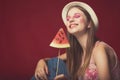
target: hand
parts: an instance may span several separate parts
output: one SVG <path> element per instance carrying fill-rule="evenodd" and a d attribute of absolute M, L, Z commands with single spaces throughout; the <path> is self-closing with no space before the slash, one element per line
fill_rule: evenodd
<path fill-rule="evenodd" d="M 55 80 L 68 80 L 66 76 L 63 74 L 59 74 L 61 75 L 57 75 L 54 79 Z"/>
<path fill-rule="evenodd" d="M 48 73 L 48 68 L 46 63 L 44 59 L 41 59 L 38 63 L 36 67 L 35 74 L 35 76 L 36 80 L 40 80 L 39 79 L 43 80 L 47 80 L 47 76 L 46 76 Z"/>

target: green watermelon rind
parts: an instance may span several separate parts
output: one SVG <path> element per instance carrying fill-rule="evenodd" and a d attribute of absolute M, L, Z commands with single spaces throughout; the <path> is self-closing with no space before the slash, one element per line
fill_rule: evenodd
<path fill-rule="evenodd" d="M 67 43 L 65 44 L 57 44 L 53 42 L 49 45 L 52 47 L 57 48 L 67 48 L 71 46 Z"/>

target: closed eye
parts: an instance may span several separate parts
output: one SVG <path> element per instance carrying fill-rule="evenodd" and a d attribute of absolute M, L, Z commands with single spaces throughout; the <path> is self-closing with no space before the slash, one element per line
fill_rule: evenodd
<path fill-rule="evenodd" d="M 76 13 L 71 17 L 72 16 L 67 16 L 66 19 L 68 21 L 72 18 L 80 18 L 81 16 L 81 14 L 80 13 Z"/>
<path fill-rule="evenodd" d="M 78 13 L 76 13 L 73 17 L 75 18 L 79 18 L 81 15 Z"/>
<path fill-rule="evenodd" d="M 67 16 L 66 19 L 68 22 L 70 20 L 70 16 Z"/>

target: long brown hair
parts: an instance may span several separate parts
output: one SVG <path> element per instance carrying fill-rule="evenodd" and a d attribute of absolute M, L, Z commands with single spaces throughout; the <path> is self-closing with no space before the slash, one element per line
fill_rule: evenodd
<path fill-rule="evenodd" d="M 76 7 L 83 11 L 86 16 L 88 21 L 91 21 L 92 26 L 93 27 L 89 28 L 88 33 L 87 45 L 85 58 L 83 66 L 81 66 L 83 53 L 83 49 L 82 49 L 81 45 L 75 37 L 74 35 L 68 33 L 68 37 L 70 44 L 71 47 L 67 49 L 67 64 L 70 77 L 71 80 L 76 80 L 78 79 L 78 75 L 79 76 L 83 77 L 85 73 L 87 67 L 88 67 L 90 60 L 93 48 L 96 40 L 95 35 L 95 30 L 94 25 L 88 12 L 84 9 L 78 6 L 73 6 Z M 72 8 L 71 6 L 70 10 Z"/>

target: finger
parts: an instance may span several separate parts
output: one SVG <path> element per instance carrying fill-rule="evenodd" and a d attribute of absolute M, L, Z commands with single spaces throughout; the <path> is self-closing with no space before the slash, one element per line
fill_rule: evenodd
<path fill-rule="evenodd" d="M 46 72 L 42 69 L 41 70 L 41 74 L 43 79 L 46 80 L 47 80 Z"/>
<path fill-rule="evenodd" d="M 38 72 L 37 73 L 35 76 L 36 80 L 40 80 L 41 76 L 41 74 L 42 73 Z"/>
<path fill-rule="evenodd" d="M 36 80 L 39 80 L 38 75 L 36 72 L 35 75 L 34 75 Z"/>
<path fill-rule="evenodd" d="M 36 75 L 35 80 L 40 80 L 40 78 L 41 77 L 37 76 Z"/>
<path fill-rule="evenodd" d="M 39 79 L 46 80 L 47 80 L 47 78 L 45 70 L 41 68 L 39 71 L 36 71 L 35 76 L 35 78 L 39 80 Z"/>
<path fill-rule="evenodd" d="M 43 75 L 44 75 L 42 70 L 38 70 L 40 71 L 36 71 L 35 76 L 36 79 L 38 80 L 43 79 Z"/>
<path fill-rule="evenodd" d="M 39 80 L 40 74 L 39 72 L 41 72 L 40 69 L 42 68 L 36 68 L 35 73 L 35 75 L 34 75 L 37 80 Z"/>
<path fill-rule="evenodd" d="M 45 71 L 47 75 L 48 73 L 48 68 L 49 67 L 45 66 Z"/>

